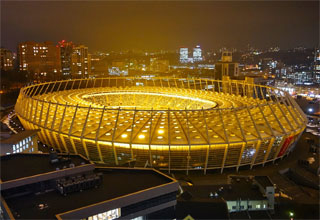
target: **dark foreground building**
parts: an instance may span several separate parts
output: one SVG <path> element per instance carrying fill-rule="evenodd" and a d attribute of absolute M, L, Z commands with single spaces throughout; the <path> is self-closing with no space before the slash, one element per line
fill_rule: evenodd
<path fill-rule="evenodd" d="M 170 177 L 153 169 L 112 168 L 98 167 L 80 155 L 54 154 L 18 154 L 1 156 L 1 218 L 10 219 L 90 219 L 94 220 L 107 219 L 149 219 L 165 213 L 173 216 L 162 216 L 165 218 L 174 218 L 173 208 L 176 204 L 176 196 L 178 189 L 178 182 Z"/>

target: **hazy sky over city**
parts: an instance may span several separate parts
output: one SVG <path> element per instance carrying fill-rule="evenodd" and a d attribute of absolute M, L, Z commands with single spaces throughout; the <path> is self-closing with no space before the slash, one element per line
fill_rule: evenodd
<path fill-rule="evenodd" d="M 1 46 L 15 51 L 19 42 L 28 41 L 51 41 L 56 42 L 63 39 L 88 46 L 90 51 L 103 50 L 144 49 L 150 50 L 161 49 L 176 49 L 181 46 L 192 47 L 199 43 L 203 49 L 217 49 L 223 46 L 243 48 L 249 43 L 257 48 L 265 48 L 278 45 L 282 48 L 290 48 L 298 46 L 315 47 L 319 42 L 319 1 L 287 1 L 283 2 L 269 1 L 226 1 L 222 2 L 216 1 L 178 1 L 174 2 L 152 1 L 119 1 L 115 2 L 109 1 L 100 1 L 92 2 L 78 1 L 64 2 L 60 1 L 46 2 L 11 1 L 5 2 L 1 1 Z"/>

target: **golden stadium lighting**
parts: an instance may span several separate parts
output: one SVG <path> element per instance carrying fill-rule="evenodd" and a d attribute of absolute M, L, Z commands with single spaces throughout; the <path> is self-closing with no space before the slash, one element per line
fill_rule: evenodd
<path fill-rule="evenodd" d="M 307 120 L 302 111 L 288 93 L 268 86 L 251 84 L 244 81 L 229 81 L 202 79 L 151 78 L 109 77 L 111 78 L 79 79 L 50 82 L 27 86 L 21 89 L 15 108 L 18 117 L 26 129 L 40 129 L 39 138 L 42 142 L 57 149 L 61 152 L 79 153 L 93 161 L 117 165 L 130 161 L 135 160 L 137 166 L 143 167 L 147 161 L 155 161 L 151 165 L 160 169 L 175 170 L 206 169 L 223 169 L 227 167 L 253 166 L 275 160 L 286 155 L 291 151 L 305 127 Z M 275 97 L 271 99 L 266 97 Z"/>

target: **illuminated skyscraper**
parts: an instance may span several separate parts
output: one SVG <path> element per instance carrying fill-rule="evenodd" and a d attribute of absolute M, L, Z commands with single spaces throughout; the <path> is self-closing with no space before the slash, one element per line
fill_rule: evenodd
<path fill-rule="evenodd" d="M 196 48 L 193 49 L 193 61 L 196 62 L 202 61 L 202 51 L 199 45 L 197 45 Z"/>
<path fill-rule="evenodd" d="M 187 63 L 188 61 L 188 48 L 180 48 L 180 62 L 183 63 Z"/>
<path fill-rule="evenodd" d="M 73 51 L 71 59 L 72 63 L 71 70 L 72 76 L 75 78 L 88 78 L 90 73 L 91 73 L 91 56 L 88 52 L 88 47 L 87 47 L 83 45 L 80 45 L 73 47 Z"/>
<path fill-rule="evenodd" d="M 35 42 L 24 42 L 19 44 L 18 52 L 19 60 L 19 66 L 20 70 L 27 71 L 32 74 L 34 79 L 38 79 L 42 78 L 51 79 L 51 80 L 60 78 L 61 70 L 60 52 L 59 47 L 57 47 L 51 42 L 45 42 L 41 43 Z"/>
<path fill-rule="evenodd" d="M 60 48 L 61 64 L 61 69 L 63 78 L 69 78 L 67 77 L 71 75 L 71 70 L 72 62 L 71 60 L 74 46 L 72 42 L 67 42 L 64 40 L 61 41 L 57 43 Z"/>
<path fill-rule="evenodd" d="M 316 82 L 319 83 L 320 83 L 320 50 L 319 48 L 315 50 L 314 63 L 314 68 L 313 66 L 314 73 L 314 77 Z"/>
<path fill-rule="evenodd" d="M 13 53 L 9 50 L 2 48 L 0 48 L 0 69 L 5 71 L 8 70 L 12 70 L 13 68 Z"/>

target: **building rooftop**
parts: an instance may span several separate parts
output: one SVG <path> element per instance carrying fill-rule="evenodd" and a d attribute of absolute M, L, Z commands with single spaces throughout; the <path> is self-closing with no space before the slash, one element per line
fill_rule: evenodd
<path fill-rule="evenodd" d="M 186 186 L 182 188 L 187 191 L 191 194 L 193 198 L 209 198 L 209 195 L 212 191 L 213 195 L 216 193 L 219 195 L 216 197 L 211 198 L 213 199 L 218 199 L 222 198 L 225 200 L 237 200 L 239 199 L 244 200 L 248 199 L 253 200 L 261 200 L 265 199 L 259 190 L 259 188 L 253 184 L 252 180 L 251 180 L 247 178 L 234 178 L 236 179 L 232 179 L 231 184 L 217 185 L 190 186 Z"/>
<path fill-rule="evenodd" d="M 38 154 L 20 153 L 16 154 L 1 156 L 1 181 L 4 182 L 32 176 L 46 173 L 56 171 L 58 167 L 60 170 L 65 166 L 69 167 L 69 163 L 73 163 L 76 167 L 82 164 L 89 164 L 90 162 L 84 158 L 78 155 L 70 155 L 70 161 L 68 161 L 52 164 L 50 163 L 49 154 Z M 66 158 L 69 156 L 65 154 L 58 154 Z"/>
<path fill-rule="evenodd" d="M 265 188 L 269 186 L 274 186 L 270 179 L 269 180 L 268 176 L 255 176 L 254 178 L 261 186 Z"/>
<path fill-rule="evenodd" d="M 171 184 L 178 184 L 175 180 L 153 169 L 144 169 L 105 167 L 96 167 L 90 162 L 78 155 L 70 155 L 71 160 L 75 167 L 60 170 L 56 171 L 55 169 L 57 165 L 51 165 L 49 158 L 49 154 L 14 154 L 1 157 L 1 191 L 2 196 L 13 215 L 15 219 L 54 219 L 59 214 L 64 215 L 70 211 L 115 200 L 125 196 L 134 195 L 139 192 L 145 192 L 149 190 L 157 189 L 156 191 L 163 194 L 170 193 L 174 191 L 163 191 L 163 188 L 159 189 L 158 187 L 167 186 L 172 189 Z M 90 172 L 102 174 L 102 183 L 96 188 L 91 188 L 78 192 L 74 192 L 63 195 L 54 188 L 55 179 L 63 178 L 67 178 L 74 173 L 79 176 L 79 172 L 88 172 L 88 167 Z M 38 181 L 33 181 L 32 183 L 47 181 L 46 184 L 50 181 L 52 186 L 47 190 L 37 193 L 31 189 L 27 182 L 31 178 Z M 14 182 L 21 180 L 16 178 L 23 178 L 24 185 L 20 185 L 15 188 L 11 187 L 3 188 L 7 183 Z M 40 183 L 36 190 L 41 190 Z M 87 168 L 86 170 L 80 169 L 82 167 Z M 18 195 L 13 196 L 12 192 Z M 142 199 L 149 199 L 144 197 Z"/>
<path fill-rule="evenodd" d="M 38 129 L 36 130 L 25 130 L 16 134 L 15 134 L 8 138 L 4 140 L 1 140 L 1 144 L 15 144 L 22 140 L 35 134 L 41 130 Z"/>
<path fill-rule="evenodd" d="M 56 217 L 54 215 L 87 206 L 126 195 L 134 193 L 171 182 L 171 180 L 153 170 L 133 170 L 117 169 L 99 168 L 94 171 L 103 173 L 103 182 L 99 187 L 69 194 L 65 197 L 55 190 L 44 194 L 37 195 L 33 194 L 29 194 L 17 197 L 6 199 L 7 204 L 10 209 L 13 210 L 13 214 L 16 219 L 33 219 L 37 218 L 44 219 L 51 219 Z M 46 208 L 43 209 L 39 208 L 39 204 L 44 204 Z"/>

